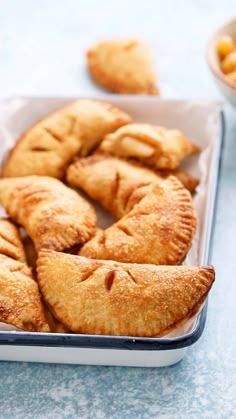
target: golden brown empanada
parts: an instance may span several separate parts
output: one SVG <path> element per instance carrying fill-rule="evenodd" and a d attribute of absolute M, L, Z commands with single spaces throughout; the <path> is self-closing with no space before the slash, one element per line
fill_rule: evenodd
<path fill-rule="evenodd" d="M 153 60 L 152 52 L 149 46 L 143 41 L 135 39 L 111 39 L 109 40 L 104 40 L 88 50 L 87 54 L 88 68 L 92 77 L 99 85 L 112 92 L 126 94 L 139 94 L 158 95 L 159 91 L 156 85 L 156 78 Z"/>
<path fill-rule="evenodd" d="M 26 261 L 26 257 L 23 245 L 21 240 L 19 231 L 17 227 L 9 220 L 5 218 L 1 218 L 3 219 L 0 219 L 0 253 L 18 261 L 24 262 Z"/>
<path fill-rule="evenodd" d="M 191 195 L 175 177 L 170 177 L 167 179 L 153 184 L 151 189 L 147 193 L 138 203 L 133 199 L 135 205 L 124 217 L 105 230 L 98 231 L 95 236 L 83 246 L 79 254 L 86 257 L 97 259 L 108 259 L 122 262 L 141 263 L 151 263 L 163 265 L 178 265 L 184 258 L 191 245 L 196 226 L 196 215 L 192 200 Z"/>
<path fill-rule="evenodd" d="M 161 181 L 166 178 L 172 173 L 184 180 L 183 184 L 193 187 L 198 182 L 195 178 L 188 174 L 179 170 L 156 173 L 147 168 L 141 167 L 133 162 L 124 161 L 116 157 L 100 153 L 95 154 L 81 159 L 70 165 L 67 171 L 67 179 L 70 184 L 82 189 L 92 198 L 97 201 L 113 215 L 119 219 L 129 212 L 132 207 L 144 197 L 151 188 L 153 182 Z"/>
<path fill-rule="evenodd" d="M 105 102 L 90 100 L 79 100 L 47 116 L 38 122 L 24 133 L 18 141 L 6 160 L 2 173 L 3 177 L 15 177 L 31 175 L 35 175 L 50 176 L 58 178 L 62 178 L 67 167 L 74 155 L 79 154 L 84 156 L 99 143 L 106 134 L 111 132 L 125 124 L 130 122 L 131 118 L 124 112 Z"/>
<path fill-rule="evenodd" d="M 33 279 L 31 271 L 26 264 L 15 260 L 7 256 L 0 254 L 0 322 L 12 325 L 20 329 L 27 331 L 48 332 L 50 331 L 44 313 L 37 284 Z"/>
<path fill-rule="evenodd" d="M 38 264 L 38 276 L 42 294 L 58 319 L 71 330 L 76 333 L 135 336 L 143 336 L 148 337 L 161 336 L 175 329 L 197 313 L 206 298 L 214 280 L 214 268 L 210 266 L 197 267 L 189 266 L 165 266 L 126 264 L 109 261 L 93 260 L 73 255 L 64 254 L 49 250 L 42 250 L 39 255 Z"/>
<path fill-rule="evenodd" d="M 192 143 L 185 137 L 181 131 L 174 129 L 169 129 L 157 126 L 147 124 L 135 123 L 120 128 L 113 133 L 106 135 L 100 146 L 101 151 L 102 150 L 118 156 L 128 158 L 135 158 L 145 164 L 162 170 L 169 169 L 176 169 L 180 164 L 183 159 L 189 155 L 199 152 L 199 147 Z"/>
<path fill-rule="evenodd" d="M 57 250 L 64 250 L 76 245 L 84 243 L 92 237 L 94 233 L 96 222 L 96 215 L 91 205 L 77 193 L 58 180 L 53 178 L 40 176 L 28 176 L 28 177 L 0 179 L 0 202 L 4 207 L 12 219 L 24 227 L 33 241 L 37 251 L 41 248 L 49 248 Z"/>

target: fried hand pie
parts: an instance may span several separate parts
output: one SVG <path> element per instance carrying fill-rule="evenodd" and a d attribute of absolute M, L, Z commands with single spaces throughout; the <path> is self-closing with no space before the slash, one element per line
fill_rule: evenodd
<path fill-rule="evenodd" d="M 50 176 L 57 178 L 63 178 L 66 168 L 76 154 L 83 155 L 87 155 L 103 139 L 104 135 L 113 131 L 131 121 L 129 115 L 117 108 L 105 102 L 85 99 L 87 100 L 79 100 L 45 117 L 23 133 L 10 153 L 3 167 L 2 177 L 16 177 L 32 175 Z"/>
<path fill-rule="evenodd" d="M 49 327 L 46 320 L 37 283 L 33 279 L 31 271 L 25 263 L 20 262 L 1 254 L 0 257 L 0 322 L 8 324 L 29 332 L 49 332 Z"/>
<path fill-rule="evenodd" d="M 8 178 L 0 179 L 0 202 L 14 221 L 23 226 L 33 241 L 37 252 L 41 248 L 51 248 L 57 250 L 65 250 L 75 245 L 82 244 L 91 238 L 94 233 L 96 222 L 96 215 L 91 205 L 76 192 L 66 186 L 58 180 L 50 177 L 36 176 L 30 176 L 18 178 Z"/>
<path fill-rule="evenodd" d="M 143 41 L 136 39 L 112 39 L 108 40 L 104 40 L 88 50 L 87 54 L 88 68 L 91 76 L 95 82 L 111 92 L 125 94 L 137 94 L 158 95 L 159 91 L 156 84 L 156 78 L 152 53 L 150 47 Z"/>
<path fill-rule="evenodd" d="M 94 237 L 83 246 L 79 254 L 89 258 L 115 260 L 120 262 L 133 263 L 151 263 L 165 265 L 177 265 L 184 259 L 191 245 L 196 227 L 196 214 L 190 194 L 175 177 L 170 177 L 160 183 L 159 182 L 152 184 L 152 188 L 147 193 L 125 216 L 105 230 L 99 230 Z"/>
<path fill-rule="evenodd" d="M 197 267 L 193 266 L 162 266 L 127 264 L 110 261 L 93 260 L 81 257 L 48 250 L 44 250 L 39 253 L 38 266 L 38 274 L 39 282 L 43 296 L 57 317 L 67 328 L 76 333 L 132 336 L 155 337 L 162 336 L 176 329 L 197 313 L 206 298 L 214 280 L 214 268 L 210 266 Z"/>
<path fill-rule="evenodd" d="M 101 151 L 102 150 L 118 156 L 128 158 L 134 158 L 146 165 L 163 170 L 176 169 L 180 164 L 183 159 L 192 154 L 199 152 L 199 147 L 189 141 L 180 130 L 173 129 L 169 129 L 148 124 L 135 123 L 122 127 L 113 133 L 106 135 L 100 146 Z"/>

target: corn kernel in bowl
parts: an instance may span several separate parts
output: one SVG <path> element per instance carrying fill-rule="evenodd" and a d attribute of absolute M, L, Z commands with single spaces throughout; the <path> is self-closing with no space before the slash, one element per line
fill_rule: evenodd
<path fill-rule="evenodd" d="M 230 73 L 236 70 L 236 50 L 227 55 L 221 63 L 221 68 L 222 70 L 225 74 Z"/>
<path fill-rule="evenodd" d="M 234 50 L 234 44 L 233 40 L 231 36 L 226 35 L 219 39 L 219 40 L 217 43 L 217 51 L 220 59 L 222 59 L 224 58 Z"/>

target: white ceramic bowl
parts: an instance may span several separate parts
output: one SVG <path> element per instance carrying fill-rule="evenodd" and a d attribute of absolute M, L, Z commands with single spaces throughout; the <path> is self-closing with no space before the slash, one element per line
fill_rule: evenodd
<path fill-rule="evenodd" d="M 212 73 L 217 86 L 221 92 L 228 100 L 232 105 L 236 107 L 236 84 L 228 80 L 224 75 L 220 68 L 218 56 L 216 48 L 217 42 L 222 36 L 229 35 L 233 38 L 236 43 L 236 17 L 225 24 L 217 30 L 210 40 L 207 49 L 207 61 L 210 69 Z"/>

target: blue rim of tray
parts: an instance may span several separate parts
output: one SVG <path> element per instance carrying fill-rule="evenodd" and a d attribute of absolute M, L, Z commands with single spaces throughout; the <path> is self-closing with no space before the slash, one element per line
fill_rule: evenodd
<path fill-rule="evenodd" d="M 155 350 L 167 350 L 178 349 L 190 346 L 196 342 L 202 334 L 205 326 L 207 314 L 207 300 L 198 316 L 193 329 L 188 333 L 182 336 L 171 338 L 153 338 L 131 337 L 115 336 L 93 335 L 44 333 L 32 332 L 8 332 L 0 331 L 0 345 L 23 346 L 59 347 L 78 348 L 103 349 L 136 350 L 142 351 L 146 350 L 150 351 Z M 207 240 L 203 264 L 209 264 L 211 260 L 212 242 L 213 237 L 219 185 L 219 178 L 220 174 L 224 143 L 225 131 L 225 119 L 223 110 L 220 115 L 221 119 L 221 127 L 219 137 L 215 174 L 213 182 L 210 206 L 210 212 L 211 222 L 208 223 Z"/>

